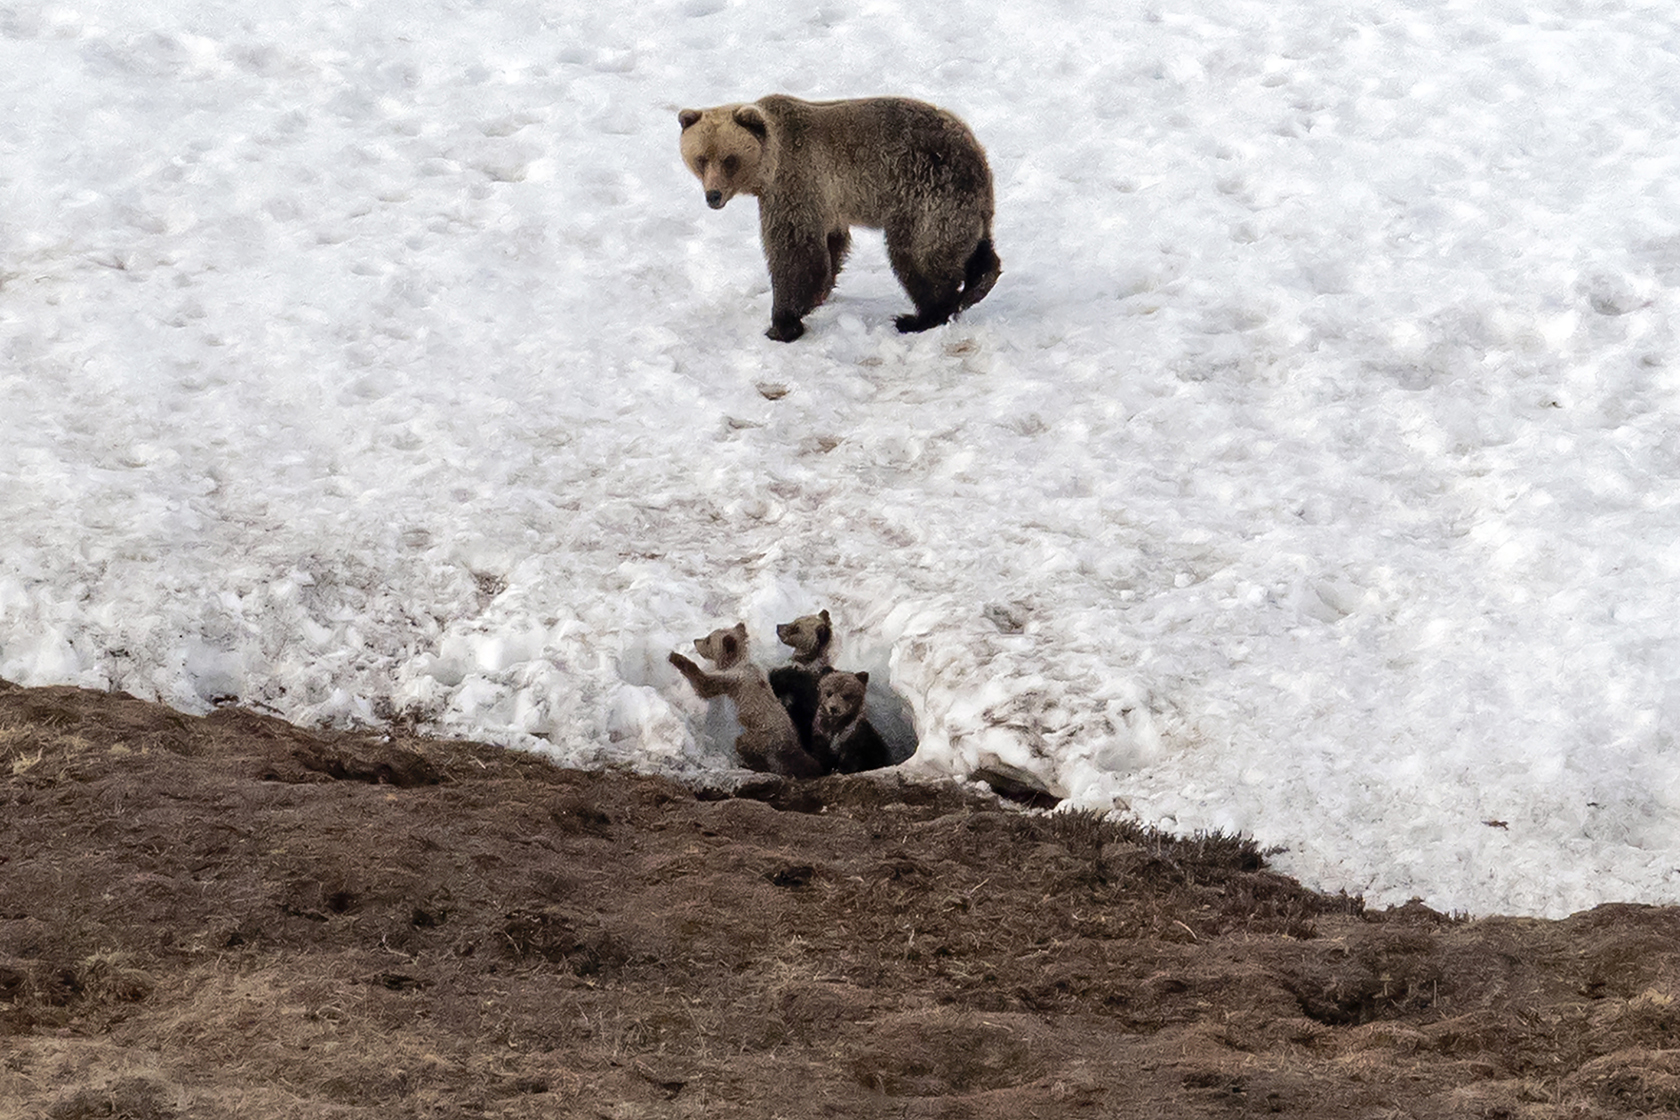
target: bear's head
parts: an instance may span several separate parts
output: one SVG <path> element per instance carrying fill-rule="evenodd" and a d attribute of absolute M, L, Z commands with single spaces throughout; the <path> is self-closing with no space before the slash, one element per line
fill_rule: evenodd
<path fill-rule="evenodd" d="M 828 611 L 824 609 L 819 614 L 800 617 L 789 623 L 776 625 L 776 631 L 779 641 L 793 649 L 795 660 L 808 662 L 820 658 L 827 653 L 832 640 L 832 628 Z"/>
<path fill-rule="evenodd" d="M 759 106 L 748 103 L 701 110 L 685 109 L 678 114 L 682 128 L 681 151 L 685 164 L 701 181 L 708 206 L 718 210 L 737 194 L 757 194 L 764 171 L 768 124 Z"/>
<path fill-rule="evenodd" d="M 711 634 L 694 640 L 695 650 L 703 657 L 711 661 L 721 670 L 729 668 L 746 657 L 748 645 L 747 631 L 744 623 L 738 623 L 734 628 L 714 630 Z"/>
<path fill-rule="evenodd" d="M 862 713 L 869 676 L 867 672 L 852 673 L 835 671 L 822 676 L 818 686 L 818 709 L 816 719 L 816 729 L 827 736 L 838 733 Z"/>

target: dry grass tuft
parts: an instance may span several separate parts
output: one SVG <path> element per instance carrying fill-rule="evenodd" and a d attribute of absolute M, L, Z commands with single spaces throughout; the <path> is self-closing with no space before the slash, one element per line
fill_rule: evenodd
<path fill-rule="evenodd" d="M 67 766 L 96 749 L 94 744 L 83 737 L 63 731 L 49 725 L 8 721 L 0 724 L 0 779 L 9 774 L 12 778 L 26 780 L 31 784 L 52 784 L 62 777 Z"/>

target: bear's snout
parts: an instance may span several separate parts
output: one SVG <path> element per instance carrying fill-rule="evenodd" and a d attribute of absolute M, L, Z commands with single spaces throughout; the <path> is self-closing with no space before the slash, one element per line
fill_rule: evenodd
<path fill-rule="evenodd" d="M 705 192 L 705 196 L 708 206 L 714 209 L 721 209 L 725 204 L 725 200 L 722 190 L 712 189 Z"/>

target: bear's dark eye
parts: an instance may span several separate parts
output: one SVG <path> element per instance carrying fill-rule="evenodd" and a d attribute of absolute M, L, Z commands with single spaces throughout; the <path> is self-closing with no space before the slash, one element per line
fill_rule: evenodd
<path fill-rule="evenodd" d="M 706 157 L 698 157 L 695 162 L 697 170 L 702 173 L 705 171 L 708 161 Z"/>
<path fill-rule="evenodd" d="M 738 167 L 739 161 L 736 156 L 730 155 L 723 160 L 723 168 L 726 174 L 733 175 L 736 171 Z"/>

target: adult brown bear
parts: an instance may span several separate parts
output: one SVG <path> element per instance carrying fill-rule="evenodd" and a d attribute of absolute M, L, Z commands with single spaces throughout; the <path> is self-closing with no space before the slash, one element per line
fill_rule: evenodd
<path fill-rule="evenodd" d="M 892 270 L 915 304 L 916 312 L 897 317 L 898 330 L 915 333 L 941 324 L 985 297 L 1002 272 L 992 241 L 993 184 L 984 151 L 966 125 L 953 114 L 920 101 L 891 97 L 812 102 L 775 94 L 754 102 L 680 111 L 682 159 L 703 184 L 707 204 L 717 210 L 738 193 L 759 198 L 761 237 L 772 281 L 772 320 L 767 337 L 791 342 L 804 332 L 802 319 L 829 296 L 850 244 L 850 226 L 883 229 Z"/>

